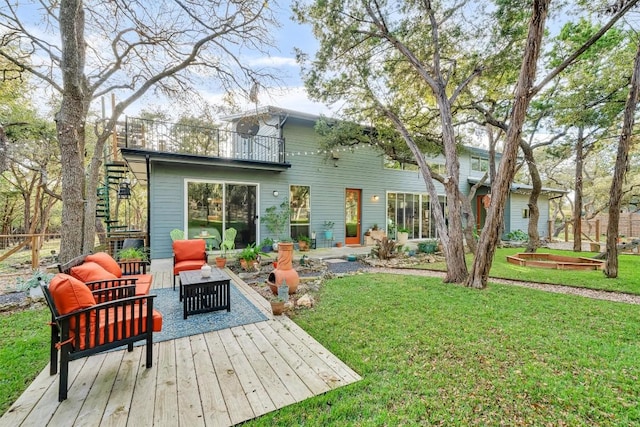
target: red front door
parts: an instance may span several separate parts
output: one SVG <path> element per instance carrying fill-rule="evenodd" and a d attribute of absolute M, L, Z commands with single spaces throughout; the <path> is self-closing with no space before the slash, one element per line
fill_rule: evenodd
<path fill-rule="evenodd" d="M 361 244 L 361 189 L 346 189 L 345 198 L 345 245 L 357 245 Z"/>

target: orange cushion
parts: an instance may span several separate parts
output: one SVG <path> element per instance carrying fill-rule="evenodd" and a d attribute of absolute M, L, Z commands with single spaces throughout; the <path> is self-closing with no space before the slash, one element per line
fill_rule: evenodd
<path fill-rule="evenodd" d="M 74 347 L 79 350 L 96 347 L 96 323 L 98 324 L 98 345 L 101 345 L 117 341 L 146 332 L 146 305 L 142 305 L 136 304 L 133 308 L 133 314 L 130 305 L 126 310 L 121 307 L 113 307 L 107 310 L 100 311 L 100 316 L 96 322 L 96 313 L 92 312 L 89 330 L 88 335 L 84 327 L 86 321 L 83 317 L 80 321 L 81 329 L 77 340 L 73 342 Z M 163 317 L 161 313 L 154 308 L 152 312 L 153 320 L 152 331 L 157 332 L 162 330 Z M 72 324 L 71 339 L 75 336 Z"/>
<path fill-rule="evenodd" d="M 198 270 L 204 265 L 205 261 L 203 260 L 190 260 L 186 261 L 179 262 L 175 264 L 173 270 L 175 276 L 181 271 L 194 270 Z"/>
<path fill-rule="evenodd" d="M 150 274 L 140 274 L 136 275 L 125 276 L 128 278 L 136 278 L 136 285 L 135 296 L 141 296 L 149 294 L 153 280 L 153 276 Z"/>
<path fill-rule="evenodd" d="M 206 245 L 204 239 L 192 239 L 188 240 L 177 240 L 173 242 L 173 252 L 175 256 L 175 263 L 188 260 L 200 260 L 205 261 L 205 255 Z"/>
<path fill-rule="evenodd" d="M 104 269 L 102 266 L 95 262 L 85 262 L 82 264 L 71 268 L 70 272 L 72 276 L 84 282 L 89 282 L 103 280 L 109 280 L 118 279 L 115 275 Z"/>
<path fill-rule="evenodd" d="M 65 274 L 59 273 L 50 281 L 49 289 L 55 305 L 59 313 L 63 315 L 85 308 L 90 307 L 96 304 L 94 297 L 90 289 L 81 281 L 71 276 Z"/>
<path fill-rule="evenodd" d="M 104 252 L 97 252 L 99 253 L 91 254 L 86 256 L 84 262 L 94 262 L 100 265 L 104 269 L 114 275 L 118 278 L 122 277 L 122 271 L 120 267 L 116 261 L 108 254 Z"/>

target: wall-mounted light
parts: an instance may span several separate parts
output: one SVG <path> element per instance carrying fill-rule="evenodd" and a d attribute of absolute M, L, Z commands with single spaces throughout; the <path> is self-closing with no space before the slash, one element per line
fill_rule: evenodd
<path fill-rule="evenodd" d="M 274 197 L 278 197 L 279 193 L 277 190 L 274 190 L 272 194 L 273 194 Z"/>
<path fill-rule="evenodd" d="M 377 195 L 373 195 L 372 197 L 372 201 L 377 201 L 379 200 L 379 196 Z"/>

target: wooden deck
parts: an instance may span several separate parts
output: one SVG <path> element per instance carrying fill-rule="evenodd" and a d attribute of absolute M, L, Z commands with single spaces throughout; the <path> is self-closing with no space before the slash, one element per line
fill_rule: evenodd
<path fill-rule="evenodd" d="M 229 272 L 242 293 L 266 314 L 270 320 L 154 344 L 153 368 L 144 368 L 144 346 L 135 347 L 134 352 L 120 351 L 109 352 L 70 362 L 68 399 L 60 404 L 57 400 L 58 376 L 50 376 L 48 365 L 0 420 L 0 426 L 139 426 L 144 425 L 167 426 L 230 426 L 359 380 L 360 376 L 333 355 L 286 316 L 272 316 L 268 302 L 236 276 Z M 172 279 L 170 271 L 154 272 L 154 288 L 169 287 Z"/>

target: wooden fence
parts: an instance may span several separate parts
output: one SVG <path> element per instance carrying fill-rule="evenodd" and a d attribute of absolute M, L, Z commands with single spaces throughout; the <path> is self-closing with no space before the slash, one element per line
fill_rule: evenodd
<path fill-rule="evenodd" d="M 6 269 L 1 267 L 11 265 L 15 266 L 19 265 L 30 264 L 32 269 L 36 269 L 40 267 L 43 258 L 52 262 L 56 263 L 60 247 L 60 234 L 11 234 L 9 235 L 0 235 L 0 275 Z M 98 234 L 96 238 L 96 250 L 103 250 L 115 256 L 122 247 L 126 239 L 132 239 L 140 242 L 142 246 L 148 247 L 146 232 L 124 232 L 112 233 L 107 236 L 103 234 Z"/>

